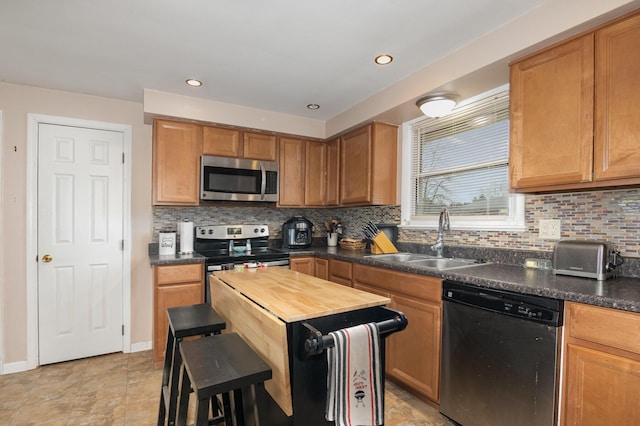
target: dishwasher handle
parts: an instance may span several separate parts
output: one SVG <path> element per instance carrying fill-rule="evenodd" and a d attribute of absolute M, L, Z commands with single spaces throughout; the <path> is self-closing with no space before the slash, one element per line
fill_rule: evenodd
<path fill-rule="evenodd" d="M 483 288 L 476 286 L 446 280 L 443 285 L 443 301 L 457 303 L 497 313 L 557 327 L 562 325 L 562 301 L 554 299 L 537 296 L 514 293 L 498 290 Z"/>

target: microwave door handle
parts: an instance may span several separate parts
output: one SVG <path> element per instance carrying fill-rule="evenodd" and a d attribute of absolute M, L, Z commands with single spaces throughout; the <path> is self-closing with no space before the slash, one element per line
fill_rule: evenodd
<path fill-rule="evenodd" d="M 266 192 L 266 170 L 265 170 L 263 162 L 260 162 L 261 180 L 261 199 L 264 199 Z"/>

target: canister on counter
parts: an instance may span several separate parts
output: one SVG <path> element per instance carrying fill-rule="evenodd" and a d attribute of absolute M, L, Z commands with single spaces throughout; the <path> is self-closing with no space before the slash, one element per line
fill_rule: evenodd
<path fill-rule="evenodd" d="M 164 255 L 175 255 L 176 251 L 176 232 L 169 230 L 160 230 L 159 233 L 159 255 L 163 256 Z"/>

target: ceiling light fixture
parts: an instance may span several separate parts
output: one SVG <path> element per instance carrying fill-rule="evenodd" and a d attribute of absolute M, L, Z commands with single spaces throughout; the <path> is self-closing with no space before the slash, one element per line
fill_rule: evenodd
<path fill-rule="evenodd" d="M 415 103 L 419 107 L 423 114 L 429 117 L 437 118 L 445 116 L 450 113 L 457 103 L 458 96 L 452 93 L 435 93 L 422 98 Z"/>
<path fill-rule="evenodd" d="M 185 81 L 187 85 L 194 87 L 198 87 L 202 86 L 203 83 L 199 80 L 195 79 L 190 78 L 192 79 L 188 79 Z"/>
<path fill-rule="evenodd" d="M 387 54 L 380 54 L 382 55 L 378 55 L 375 59 L 375 63 L 379 65 L 386 65 L 392 62 L 393 61 L 393 57 L 391 55 Z"/>
<path fill-rule="evenodd" d="M 313 104 L 309 104 L 308 103 L 307 108 L 311 110 L 316 110 L 320 108 L 321 107 L 317 104 L 311 103 Z"/>

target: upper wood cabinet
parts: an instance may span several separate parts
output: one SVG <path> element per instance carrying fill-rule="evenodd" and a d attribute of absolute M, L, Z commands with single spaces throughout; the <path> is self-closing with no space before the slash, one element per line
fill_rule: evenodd
<path fill-rule="evenodd" d="M 195 124 L 163 120 L 154 120 L 152 167 L 152 200 L 154 205 L 198 205 L 199 199 L 199 162 L 202 151 L 202 127 Z"/>
<path fill-rule="evenodd" d="M 285 207 L 299 207 L 304 205 L 305 195 L 305 151 L 306 146 L 304 140 L 283 137 L 280 139 L 279 150 L 279 198 L 278 205 Z"/>
<path fill-rule="evenodd" d="M 273 161 L 277 160 L 277 136 L 269 134 L 254 132 L 242 131 L 235 129 L 211 126 L 203 126 L 203 153 L 209 155 L 215 155 L 229 157 Z"/>
<path fill-rule="evenodd" d="M 273 161 L 277 161 L 277 138 L 275 135 L 252 132 L 244 132 L 243 137 L 243 157 L 245 158 L 262 160 Z"/>
<path fill-rule="evenodd" d="M 340 174 L 340 139 L 337 138 L 326 143 L 326 180 L 325 203 L 326 206 L 337 206 L 340 202 L 339 194 L 340 182 L 339 178 Z"/>
<path fill-rule="evenodd" d="M 640 66 L 640 13 L 629 18 L 603 28 L 596 32 L 595 38 L 596 66 L 596 87 L 594 177 L 596 181 L 625 178 L 640 178 L 640 85 L 638 73 Z"/>
<path fill-rule="evenodd" d="M 586 182 L 591 180 L 593 111 L 593 35 L 590 34 L 544 51 L 517 63 L 511 64 L 510 101 L 511 130 L 510 141 L 510 182 L 513 189 L 565 183 Z"/>
<path fill-rule="evenodd" d="M 217 127 L 209 126 L 203 126 L 203 154 L 239 158 L 243 157 L 243 146 L 241 137 L 242 133 L 238 130 Z"/>
<path fill-rule="evenodd" d="M 510 187 L 519 192 L 546 191 L 640 184 L 640 86 L 637 82 L 637 70 L 640 65 L 640 15 L 635 14 L 511 63 L 510 106 Z"/>
<path fill-rule="evenodd" d="M 327 143 L 318 141 L 306 141 L 304 184 L 304 205 L 311 207 L 320 207 L 325 206 L 327 182 Z"/>
<path fill-rule="evenodd" d="M 321 207 L 325 206 L 327 178 L 327 144 L 323 142 L 281 137 L 279 145 L 279 161 L 280 169 L 279 178 L 280 182 L 278 206 L 289 207 Z"/>
<path fill-rule="evenodd" d="M 372 123 L 364 127 L 355 130 L 341 137 L 340 148 L 340 205 L 396 205 L 397 153 L 397 126 L 380 123 Z"/>

